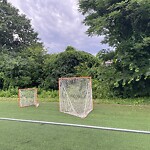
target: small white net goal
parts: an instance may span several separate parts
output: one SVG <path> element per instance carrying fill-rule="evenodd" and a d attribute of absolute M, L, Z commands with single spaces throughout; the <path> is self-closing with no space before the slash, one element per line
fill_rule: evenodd
<path fill-rule="evenodd" d="M 60 112 L 62 112 L 77 116 L 83 118 L 84 118 L 93 110 L 92 93 L 92 88 L 91 77 L 73 77 L 71 78 L 59 78 L 59 98 L 60 108 Z"/>
<path fill-rule="evenodd" d="M 25 89 L 19 89 L 18 92 L 18 99 L 19 105 L 20 107 L 24 107 L 34 105 L 37 107 L 39 106 L 39 104 L 37 100 L 37 89 L 35 88 L 29 88 Z"/>

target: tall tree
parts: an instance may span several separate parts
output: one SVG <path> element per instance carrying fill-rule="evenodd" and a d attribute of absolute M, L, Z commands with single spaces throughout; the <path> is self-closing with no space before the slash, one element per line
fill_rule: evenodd
<path fill-rule="evenodd" d="M 18 10 L 5 0 L 0 0 L 0 89 L 7 89 L 10 87 L 26 87 L 37 86 L 41 83 L 42 79 L 42 69 L 43 61 L 45 53 L 43 46 L 38 40 L 37 34 L 33 29 L 30 23 L 30 22 L 29 18 L 28 20 L 25 15 L 20 15 Z"/>
<path fill-rule="evenodd" d="M 104 43 L 108 43 L 110 46 L 114 46 L 116 48 L 116 52 L 115 61 L 114 60 L 116 70 L 119 76 L 117 80 L 114 84 L 115 88 L 119 90 L 119 93 L 125 96 L 137 96 L 148 95 L 150 94 L 150 90 L 149 86 L 150 82 L 150 26 L 150 1 L 148 0 L 104 0 L 80 0 L 79 4 L 80 10 L 86 16 L 84 20 L 85 25 L 89 26 L 87 33 L 90 35 L 105 35 Z"/>
<path fill-rule="evenodd" d="M 127 40 L 130 38 L 134 40 L 140 40 L 144 37 L 150 34 L 149 29 L 150 31 L 149 21 L 150 15 L 149 10 L 150 12 L 150 1 L 148 0 L 105 0 L 107 1 L 101 0 L 80 0 L 79 6 L 81 11 L 83 15 L 87 15 L 86 16 L 84 20 L 85 25 L 89 26 L 87 33 L 90 35 L 95 35 L 93 34 L 100 35 L 105 35 L 105 38 L 103 42 L 109 43 L 112 46 L 118 46 L 122 41 Z"/>
<path fill-rule="evenodd" d="M 18 10 L 5 0 L 1 0 L 3 1 L 0 1 L 0 48 L 7 48 L 8 50 L 15 51 L 19 51 L 26 47 L 31 45 L 33 43 L 37 42 L 38 38 L 37 37 L 38 34 L 35 32 L 31 26 L 29 18 L 28 20 L 25 15 L 21 15 Z"/>

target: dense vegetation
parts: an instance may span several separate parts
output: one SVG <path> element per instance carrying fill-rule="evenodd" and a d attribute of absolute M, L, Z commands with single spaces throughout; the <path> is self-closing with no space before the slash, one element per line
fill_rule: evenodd
<path fill-rule="evenodd" d="M 128 97 L 133 96 L 133 97 L 140 96 L 149 95 L 150 93 L 150 33 L 150 0 L 104 0 L 106 1 L 98 0 L 80 0 L 80 10 L 85 17 L 84 22 L 88 27 L 87 33 L 90 35 L 105 35 L 104 43 L 107 43 L 115 48 L 114 66 L 112 67 L 115 69 L 114 84 L 113 88 L 118 96 Z"/>
<path fill-rule="evenodd" d="M 18 87 L 22 88 L 27 87 L 37 87 L 41 90 L 53 91 L 58 89 L 58 78 L 62 77 L 83 76 L 91 76 L 93 80 L 93 97 L 96 98 L 125 97 L 123 98 L 132 97 L 150 96 L 150 26 L 150 2 L 147 0 L 140 1 L 136 0 L 109 0 L 105 1 L 97 0 L 90 1 L 84 0 L 80 0 L 79 5 L 81 13 L 86 14 L 84 24 L 89 26 L 87 33 L 90 35 L 105 35 L 105 39 L 104 42 L 114 47 L 114 51 L 106 50 L 100 50 L 98 54 L 94 56 L 88 53 L 78 50 L 72 46 L 68 46 L 63 52 L 56 54 L 48 54 L 39 40 L 38 35 L 31 26 L 30 21 L 25 15 L 20 15 L 18 10 L 4 0 L 0 0 L 0 88 L 1 92 L 8 90 L 14 92 Z M 113 62 L 111 65 L 106 65 L 107 60 Z"/>

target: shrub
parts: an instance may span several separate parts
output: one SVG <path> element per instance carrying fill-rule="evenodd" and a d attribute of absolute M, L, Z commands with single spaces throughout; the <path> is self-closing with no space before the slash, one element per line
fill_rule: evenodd
<path fill-rule="evenodd" d="M 45 89 L 38 88 L 38 97 L 41 98 L 57 98 L 58 100 L 58 91 L 56 90 L 43 90 Z"/>
<path fill-rule="evenodd" d="M 18 88 L 11 88 L 13 87 L 10 88 L 6 90 L 0 90 L 0 97 L 9 97 L 16 98 L 18 95 Z"/>

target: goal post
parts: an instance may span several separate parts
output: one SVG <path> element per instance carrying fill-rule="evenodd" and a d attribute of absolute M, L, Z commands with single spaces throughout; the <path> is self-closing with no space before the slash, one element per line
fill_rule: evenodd
<path fill-rule="evenodd" d="M 26 88 L 24 89 L 18 89 L 18 101 L 19 107 L 25 107 L 35 105 L 37 108 L 39 105 L 37 98 L 37 88 Z"/>
<path fill-rule="evenodd" d="M 81 118 L 85 118 L 93 109 L 92 92 L 92 86 L 91 77 L 72 77 L 68 78 L 59 78 L 59 98 L 60 112 L 62 112 L 76 116 Z"/>

